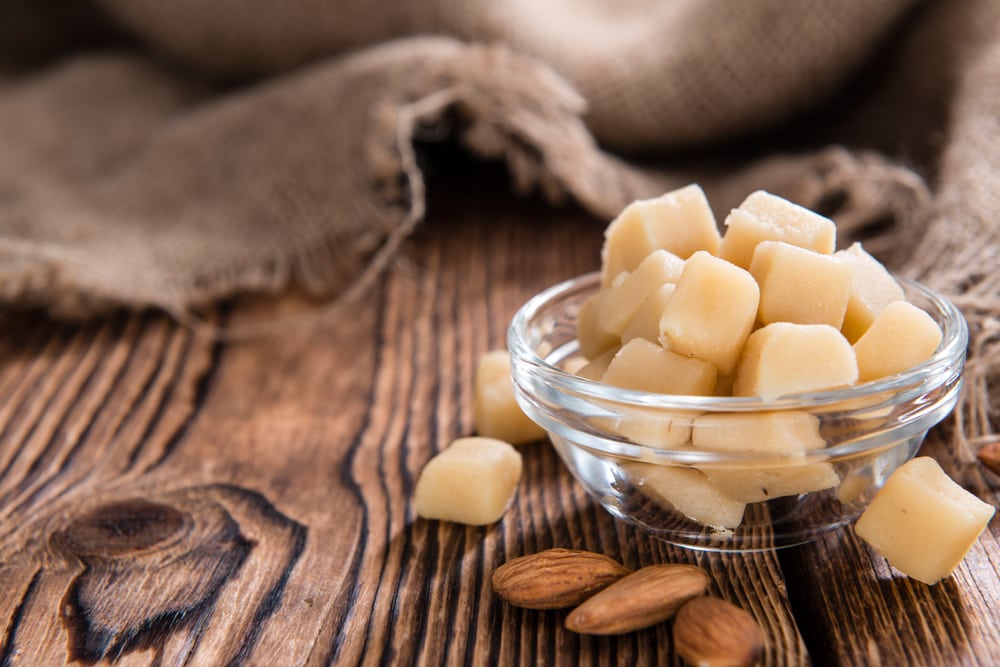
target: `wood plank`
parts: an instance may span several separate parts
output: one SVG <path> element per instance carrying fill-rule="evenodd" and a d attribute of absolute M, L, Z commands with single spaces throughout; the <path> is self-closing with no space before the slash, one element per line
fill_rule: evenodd
<path fill-rule="evenodd" d="M 274 335 L 217 344 L 154 314 L 77 327 L 54 326 L 30 314 L 19 316 L 0 336 L 0 492 L 8 494 L 0 530 L 0 664 L 47 664 L 72 659 L 154 663 L 417 664 L 676 664 L 668 624 L 617 638 L 581 637 L 562 629 L 565 613 L 514 610 L 492 594 L 488 575 L 509 558 L 556 545 L 603 552 L 633 567 L 660 562 L 692 562 L 709 569 L 715 592 L 755 615 L 767 635 L 767 665 L 804 665 L 810 659 L 793 612 L 807 620 L 810 644 L 819 648 L 881 641 L 886 622 L 845 632 L 839 606 L 808 607 L 788 598 L 783 569 L 790 561 L 773 553 L 724 556 L 680 550 L 612 519 L 583 493 L 546 442 L 524 447 L 525 473 L 515 505 L 495 527 L 474 528 L 417 519 L 409 502 L 419 470 L 431 456 L 472 427 L 471 384 L 475 360 L 485 350 L 503 345 L 506 324 L 522 301 L 544 287 L 596 267 L 603 225 L 574 209 L 553 210 L 536 201 L 510 201 L 500 172 L 460 163 L 432 190 L 429 217 L 382 280 L 360 301 Z M 280 320 L 302 311 L 304 303 L 292 297 L 273 303 L 243 303 L 215 314 L 218 321 L 239 327 Z M 842 592 L 792 559 L 800 571 L 795 583 L 835 595 Z M 986 594 L 965 604 L 966 616 L 988 618 Z M 878 563 L 855 575 L 858 596 L 879 572 Z M 979 646 L 1000 634 L 990 625 L 968 639 Z M 900 644 L 922 631 L 916 621 L 897 631 Z M 917 621 L 930 601 L 906 598 Z M 912 656 L 893 642 L 884 655 Z M 827 540 L 822 545 L 851 548 L 851 541 Z"/>

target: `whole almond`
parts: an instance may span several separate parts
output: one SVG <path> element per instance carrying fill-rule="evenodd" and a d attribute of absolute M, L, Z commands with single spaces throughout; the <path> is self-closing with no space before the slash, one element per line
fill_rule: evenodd
<path fill-rule="evenodd" d="M 981 448 L 978 452 L 978 457 L 981 463 L 995 474 L 1000 475 L 1000 442 L 996 442 Z"/>
<path fill-rule="evenodd" d="M 510 604 L 533 609 L 559 609 L 574 606 L 628 574 L 630 570 L 607 556 L 592 552 L 555 548 L 510 560 L 496 569 L 491 577 L 494 591 Z"/>
<path fill-rule="evenodd" d="M 709 584 L 709 575 L 699 567 L 682 564 L 660 564 L 645 567 L 621 579 L 584 602 L 570 613 L 565 622 L 566 629 L 583 634 L 606 635 L 627 633 L 654 625 L 673 616 L 681 605 L 692 598 L 704 594 Z"/>
<path fill-rule="evenodd" d="M 681 608 L 674 622 L 673 634 L 675 650 L 688 663 L 702 667 L 750 667 L 761 657 L 764 647 L 764 638 L 759 626 L 750 614 L 734 605 L 718 598 L 702 597 L 690 601 Z"/>

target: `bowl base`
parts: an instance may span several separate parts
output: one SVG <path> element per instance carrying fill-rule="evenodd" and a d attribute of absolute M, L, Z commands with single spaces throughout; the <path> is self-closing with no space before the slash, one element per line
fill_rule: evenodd
<path fill-rule="evenodd" d="M 601 502 L 602 507 L 613 516 L 629 524 L 640 528 L 656 539 L 681 548 L 705 552 L 750 553 L 771 551 L 806 544 L 854 522 L 856 515 L 840 515 L 817 526 L 805 518 L 799 526 L 787 525 L 776 525 L 759 522 L 734 529 L 703 527 L 688 519 L 678 516 L 676 512 L 653 508 L 650 518 L 652 523 L 643 520 L 646 513 L 641 510 L 630 514 L 611 504 Z M 762 503 L 759 507 L 751 509 L 757 514 L 764 514 L 767 505 Z"/>

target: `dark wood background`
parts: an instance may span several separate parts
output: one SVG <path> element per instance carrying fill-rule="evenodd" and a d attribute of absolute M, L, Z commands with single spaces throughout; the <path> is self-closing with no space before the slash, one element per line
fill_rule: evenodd
<path fill-rule="evenodd" d="M 604 224 L 577 210 L 509 197 L 503 170 L 451 158 L 432 162 L 429 216 L 376 286 L 354 304 L 246 341 L 214 342 L 158 313 L 122 314 L 83 325 L 58 324 L 37 313 L 5 314 L 0 336 L 0 665 L 52 665 L 66 662 L 175 665 L 232 664 L 680 664 L 671 648 L 670 623 L 613 639 L 577 636 L 561 628 L 565 613 L 517 610 L 502 603 L 490 589 L 489 574 L 506 559 L 557 545 L 606 553 L 633 567 L 664 561 L 702 564 L 713 575 L 712 591 L 748 610 L 762 624 L 767 640 L 766 664 L 1000 665 L 1000 524 L 996 519 L 953 577 L 932 588 L 898 575 L 846 529 L 805 547 L 754 555 L 714 555 L 673 549 L 613 520 L 572 481 L 547 442 L 523 447 L 525 471 L 515 504 L 497 526 L 476 528 L 417 519 L 410 501 L 420 467 L 455 437 L 471 434 L 473 367 L 480 353 L 503 345 L 507 321 L 527 297 L 556 282 L 596 268 Z M 239 301 L 208 313 L 209 320 L 233 328 L 289 319 L 316 306 L 290 295 L 273 303 Z M 979 496 L 997 504 L 1000 480 L 977 466 L 956 461 L 936 430 L 924 447 Z"/>

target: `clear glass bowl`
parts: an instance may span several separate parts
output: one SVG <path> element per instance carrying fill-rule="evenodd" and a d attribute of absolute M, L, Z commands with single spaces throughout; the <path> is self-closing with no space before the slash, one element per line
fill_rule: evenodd
<path fill-rule="evenodd" d="M 523 411 L 546 430 L 565 464 L 585 489 L 613 515 L 648 530 L 656 537 L 686 548 L 727 551 L 755 551 L 801 544 L 855 520 L 894 469 L 915 455 L 928 430 L 951 413 L 959 396 L 968 335 L 965 319 L 953 304 L 917 283 L 899 279 L 908 299 L 928 312 L 943 329 L 943 342 L 930 360 L 901 374 L 841 390 L 811 393 L 765 402 L 755 398 L 680 396 L 628 390 L 578 377 L 565 370 L 580 362 L 575 323 L 581 303 L 600 286 L 596 272 L 561 283 L 531 298 L 516 314 L 507 333 L 515 392 Z M 776 443 L 801 437 L 805 450 L 789 453 L 778 446 L 775 453 L 731 453 L 694 448 L 691 434 L 702 429 L 727 429 L 729 434 Z"/>

